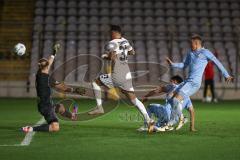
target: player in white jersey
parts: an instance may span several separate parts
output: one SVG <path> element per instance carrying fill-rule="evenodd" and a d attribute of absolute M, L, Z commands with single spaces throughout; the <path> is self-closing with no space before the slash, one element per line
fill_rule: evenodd
<path fill-rule="evenodd" d="M 113 25 L 112 24 L 110 31 L 112 40 L 110 41 L 106 44 L 104 53 L 102 56 L 102 58 L 111 62 L 111 66 L 112 70 L 111 73 L 107 74 L 103 74 L 98 77 L 92 84 L 97 104 L 97 107 L 93 110 L 88 113 L 92 115 L 97 114 L 103 114 L 104 110 L 102 106 L 101 87 L 99 86 L 104 86 L 108 88 L 108 89 L 111 88 L 115 87 L 119 88 L 122 93 L 130 100 L 133 105 L 137 107 L 144 117 L 144 118 L 149 125 L 149 131 L 151 132 L 153 124 L 153 120 L 151 120 L 142 102 L 136 97 L 132 83 L 132 78 L 130 70 L 128 64 L 128 55 L 134 55 L 135 51 L 134 50 L 130 44 L 126 39 L 122 37 L 121 29 L 119 26 Z"/>

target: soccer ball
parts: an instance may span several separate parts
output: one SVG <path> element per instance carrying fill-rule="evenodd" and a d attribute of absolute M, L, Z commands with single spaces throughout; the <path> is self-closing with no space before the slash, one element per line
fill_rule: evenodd
<path fill-rule="evenodd" d="M 26 51 L 26 48 L 24 44 L 20 43 L 19 43 L 15 45 L 14 48 L 14 53 L 15 53 L 20 56 L 24 55 Z"/>

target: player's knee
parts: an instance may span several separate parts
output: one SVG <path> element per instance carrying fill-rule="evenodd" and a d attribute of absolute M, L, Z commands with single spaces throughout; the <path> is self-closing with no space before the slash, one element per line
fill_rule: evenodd
<path fill-rule="evenodd" d="M 176 94 L 175 98 L 179 100 L 180 102 L 183 98 L 180 94 Z"/>
<path fill-rule="evenodd" d="M 136 106 L 138 101 L 139 101 L 136 97 L 131 99 L 130 99 L 132 103 L 132 104 Z"/>
<path fill-rule="evenodd" d="M 98 85 L 99 86 L 101 86 L 101 82 L 99 78 L 98 78 L 91 83 L 94 84 L 94 83 Z"/>
<path fill-rule="evenodd" d="M 138 99 L 137 99 L 136 95 L 132 92 L 127 91 L 123 90 L 120 91 L 127 96 L 131 101 L 134 105 Z"/>
<path fill-rule="evenodd" d="M 59 123 L 53 122 L 50 126 L 50 132 L 58 132 L 60 129 Z"/>

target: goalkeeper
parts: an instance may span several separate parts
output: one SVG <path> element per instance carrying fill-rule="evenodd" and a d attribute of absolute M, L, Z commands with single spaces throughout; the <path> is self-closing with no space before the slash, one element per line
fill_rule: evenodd
<path fill-rule="evenodd" d="M 59 113 L 63 116 L 68 118 L 75 119 L 75 114 L 68 111 L 64 108 L 63 104 L 57 104 L 53 105 L 52 103 L 51 94 L 51 87 L 53 87 L 57 90 L 59 91 L 75 93 L 84 94 L 84 90 L 80 88 L 76 88 L 76 89 L 69 87 L 64 84 L 58 82 L 49 76 L 49 72 L 53 63 L 55 57 L 61 45 L 57 44 L 53 46 L 53 54 L 47 59 L 43 58 L 38 61 L 38 65 L 39 67 L 38 71 L 36 75 L 36 90 L 38 98 L 38 110 L 40 113 L 45 119 L 47 123 L 37 126 L 32 127 L 30 126 L 22 127 L 22 131 L 26 133 L 34 131 L 47 132 L 56 132 L 60 129 L 58 120 L 55 113 Z"/>

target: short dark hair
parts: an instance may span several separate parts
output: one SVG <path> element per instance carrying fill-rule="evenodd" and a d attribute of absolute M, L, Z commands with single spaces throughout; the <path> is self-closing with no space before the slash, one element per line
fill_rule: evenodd
<path fill-rule="evenodd" d="M 183 83 L 183 80 L 181 76 L 177 75 L 176 75 L 172 77 L 171 76 L 171 80 L 173 80 L 177 81 L 177 82 L 179 85 L 182 81 Z"/>
<path fill-rule="evenodd" d="M 200 40 L 202 43 L 202 39 L 201 36 L 197 34 L 193 34 L 191 37 L 192 40 Z"/>
<path fill-rule="evenodd" d="M 110 25 L 110 29 L 111 33 L 113 31 L 120 33 L 122 33 L 121 27 L 117 25 Z"/>

